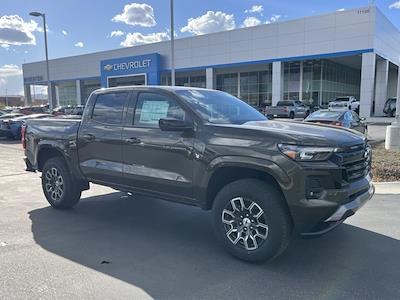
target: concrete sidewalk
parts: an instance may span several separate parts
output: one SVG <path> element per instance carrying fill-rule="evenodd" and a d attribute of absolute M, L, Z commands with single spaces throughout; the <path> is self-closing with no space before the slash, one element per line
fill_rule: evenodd
<path fill-rule="evenodd" d="M 376 194 L 398 194 L 399 196 L 399 201 L 400 199 L 400 181 L 396 181 L 398 182 L 374 182 L 374 183 L 376 190 Z"/>

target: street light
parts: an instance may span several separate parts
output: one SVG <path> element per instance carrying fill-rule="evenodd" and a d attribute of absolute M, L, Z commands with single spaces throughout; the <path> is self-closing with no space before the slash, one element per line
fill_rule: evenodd
<path fill-rule="evenodd" d="M 45 44 L 45 48 L 46 66 L 47 80 L 48 90 L 48 94 L 49 108 L 53 110 L 52 93 L 50 79 L 49 65 L 48 56 L 47 36 L 46 19 L 45 15 L 44 13 L 36 12 L 31 12 L 29 15 L 36 17 L 42 17 L 43 21 L 44 40 Z"/>

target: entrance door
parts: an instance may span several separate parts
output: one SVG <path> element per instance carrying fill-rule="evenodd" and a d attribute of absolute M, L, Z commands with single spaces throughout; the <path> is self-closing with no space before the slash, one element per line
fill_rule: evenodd
<path fill-rule="evenodd" d="M 147 84 L 146 79 L 146 74 L 138 74 L 136 75 L 125 76 L 117 77 L 108 77 L 108 87 L 126 86 L 137 85 L 145 85 Z"/>

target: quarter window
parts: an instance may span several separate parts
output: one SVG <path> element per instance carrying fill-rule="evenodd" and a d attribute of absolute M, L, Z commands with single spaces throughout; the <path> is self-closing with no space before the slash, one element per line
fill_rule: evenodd
<path fill-rule="evenodd" d="M 93 111 L 92 115 L 92 119 L 98 122 L 106 124 L 115 125 L 121 125 L 122 123 L 123 113 L 127 98 L 128 98 L 128 92 L 121 92 L 119 93 L 111 93 L 101 94 L 97 96 L 96 102 Z"/>
<path fill-rule="evenodd" d="M 159 128 L 159 120 L 162 118 L 169 118 L 181 120 L 185 120 L 185 113 L 183 109 L 178 105 L 176 101 L 165 96 L 159 94 L 149 93 L 140 93 L 138 99 L 136 107 L 134 121 L 134 125 L 140 127 L 144 127 Z"/>

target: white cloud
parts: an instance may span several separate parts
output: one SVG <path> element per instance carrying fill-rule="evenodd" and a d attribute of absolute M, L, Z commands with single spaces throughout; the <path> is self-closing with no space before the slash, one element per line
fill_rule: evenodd
<path fill-rule="evenodd" d="M 115 37 L 122 36 L 126 33 L 120 30 L 114 30 L 116 31 L 112 31 L 109 36 L 110 37 Z"/>
<path fill-rule="evenodd" d="M 74 46 L 76 47 L 83 48 L 84 46 L 83 42 L 79 41 L 81 42 L 77 42 Z"/>
<path fill-rule="evenodd" d="M 122 22 L 129 25 L 137 25 L 145 27 L 152 27 L 157 24 L 154 16 L 154 12 L 153 7 L 149 5 L 144 3 L 133 3 L 129 4 L 126 4 L 122 13 L 117 15 L 112 18 L 112 21 L 117 22 Z"/>
<path fill-rule="evenodd" d="M 337 10 L 338 12 L 343 11 L 345 11 L 345 9 L 343 8 L 341 8 Z"/>
<path fill-rule="evenodd" d="M 277 21 L 281 18 L 281 15 L 273 15 L 269 18 L 271 19 L 266 20 L 265 24 L 268 24 L 273 23 Z"/>
<path fill-rule="evenodd" d="M 181 32 L 189 32 L 196 35 L 200 35 L 215 32 L 234 29 L 236 26 L 233 13 L 230 15 L 219 11 L 215 12 L 213 11 L 209 11 L 203 15 L 196 18 L 192 18 L 188 19 L 188 22 L 186 26 L 181 28 Z"/>
<path fill-rule="evenodd" d="M 262 5 L 253 5 L 250 9 L 246 10 L 245 9 L 245 13 L 260 13 L 264 11 L 262 10 L 264 10 Z"/>
<path fill-rule="evenodd" d="M 62 34 L 66 36 L 67 35 L 68 35 L 67 31 L 63 30 L 62 29 Z"/>
<path fill-rule="evenodd" d="M 0 45 L 6 44 L 7 45 L 21 45 L 25 44 L 36 45 L 36 39 L 32 32 L 40 30 L 39 29 L 38 25 L 35 21 L 31 20 L 29 22 L 25 22 L 20 16 L 16 15 L 5 15 L 0 18 Z"/>
<path fill-rule="evenodd" d="M 261 22 L 258 18 L 254 17 L 247 17 L 244 21 L 242 26 L 245 27 L 249 27 L 256 26 L 261 24 Z"/>
<path fill-rule="evenodd" d="M 390 5 L 389 6 L 390 9 L 394 8 L 395 9 L 400 9 L 400 1 L 397 1 L 395 2 Z"/>
<path fill-rule="evenodd" d="M 0 78 L 5 78 L 17 76 L 22 75 L 22 70 L 16 65 L 10 64 L 6 64 L 1 67 L 0 68 Z"/>
<path fill-rule="evenodd" d="M 124 41 L 122 41 L 120 45 L 125 47 L 129 47 L 137 45 L 152 43 L 168 40 L 170 39 L 168 32 L 161 32 L 144 35 L 143 34 L 138 32 L 133 32 L 135 33 L 128 33 Z"/>
<path fill-rule="evenodd" d="M 4 48 L 5 50 L 9 50 L 10 46 L 9 44 L 0 44 L 0 47 Z"/>

